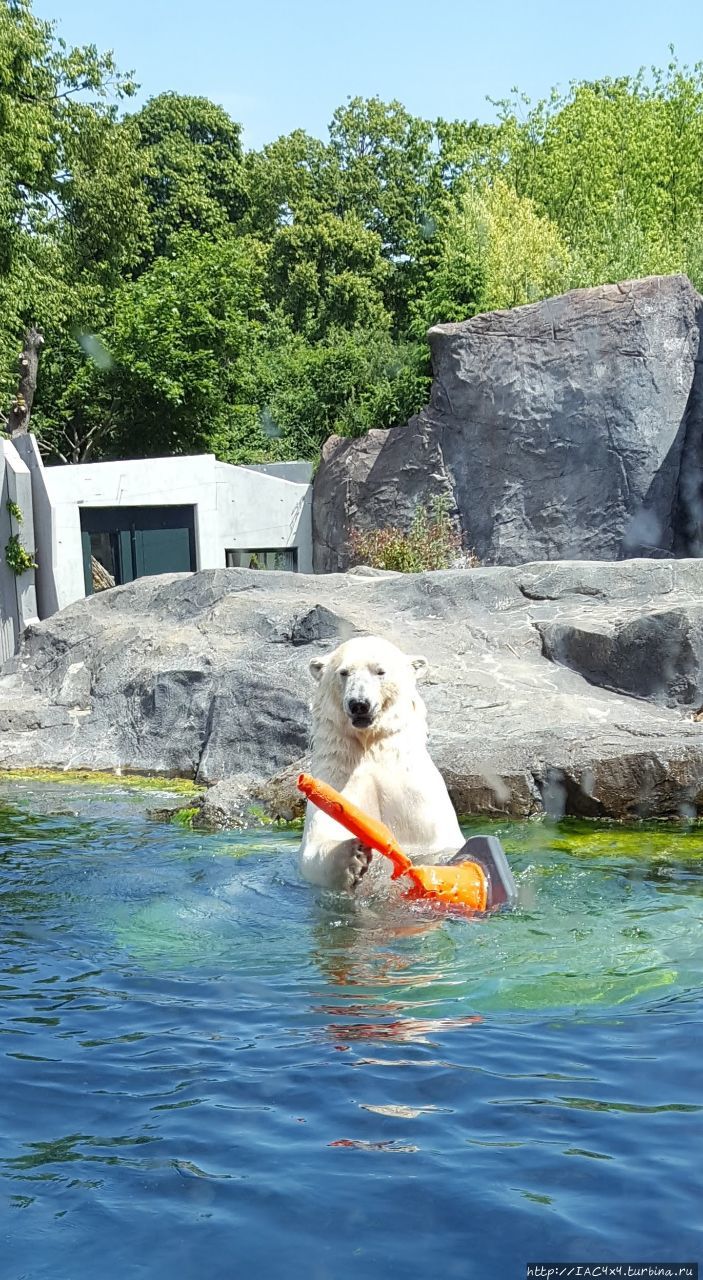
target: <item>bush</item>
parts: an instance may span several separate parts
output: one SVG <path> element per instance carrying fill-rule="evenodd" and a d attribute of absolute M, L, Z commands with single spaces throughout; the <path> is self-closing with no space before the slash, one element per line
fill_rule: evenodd
<path fill-rule="evenodd" d="M 427 504 L 418 506 L 409 533 L 394 526 L 363 531 L 354 528 L 350 533 L 349 548 L 354 564 L 365 564 L 375 568 L 410 573 L 461 567 L 475 567 L 478 563 L 474 553 L 464 551 L 461 534 L 450 517 L 448 499 L 436 496 Z"/>

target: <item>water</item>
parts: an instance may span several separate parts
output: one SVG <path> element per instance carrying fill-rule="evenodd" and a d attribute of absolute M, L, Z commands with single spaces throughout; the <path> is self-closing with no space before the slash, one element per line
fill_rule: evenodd
<path fill-rule="evenodd" d="M 342 898 L 317 894 L 297 880 L 294 834 L 205 835 L 146 820 L 147 799 L 125 790 L 6 782 L 0 789 L 0 988 L 3 1014 L 0 1029 L 0 1275 L 3 1280 L 228 1280 L 232 1277 L 343 1280 L 359 1277 L 523 1277 L 526 1261 L 686 1261 L 700 1256 L 702 1143 L 700 921 L 703 845 L 701 832 L 522 826 L 499 828 L 519 882 L 522 906 L 515 914 L 471 921 L 350 907 Z"/>

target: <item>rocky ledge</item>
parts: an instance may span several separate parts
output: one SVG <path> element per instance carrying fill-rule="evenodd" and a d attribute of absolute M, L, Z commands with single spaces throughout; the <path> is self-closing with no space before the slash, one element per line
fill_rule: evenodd
<path fill-rule="evenodd" d="M 226 569 L 142 579 L 72 606 L 26 632 L 20 653 L 0 674 L 0 768 L 118 769 L 194 778 L 208 787 L 202 814 L 212 824 L 245 823 L 262 814 L 290 817 L 301 811 L 293 783 L 307 750 L 309 730 L 309 658 L 358 633 L 377 633 L 430 660 L 430 677 L 423 687 L 431 728 L 431 749 L 461 814 L 529 816 L 550 809 L 575 815 L 618 818 L 690 816 L 703 812 L 703 560 L 636 560 L 615 563 L 563 562 L 409 575 L 359 573 L 313 576 Z"/>

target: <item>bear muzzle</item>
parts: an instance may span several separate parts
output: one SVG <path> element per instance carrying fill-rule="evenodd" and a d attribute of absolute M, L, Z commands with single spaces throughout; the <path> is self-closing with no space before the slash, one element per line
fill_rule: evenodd
<path fill-rule="evenodd" d="M 377 712 L 368 699 L 358 698 L 350 698 L 346 704 L 346 712 L 352 723 L 353 727 L 360 729 L 366 729 L 371 727 L 376 716 Z"/>

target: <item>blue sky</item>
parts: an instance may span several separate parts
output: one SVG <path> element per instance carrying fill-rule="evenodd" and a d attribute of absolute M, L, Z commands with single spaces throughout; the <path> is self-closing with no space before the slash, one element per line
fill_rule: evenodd
<path fill-rule="evenodd" d="M 37 14 L 57 20 L 60 34 L 70 43 L 92 43 L 115 52 L 120 67 L 134 71 L 141 86 L 140 100 L 167 89 L 207 96 L 225 107 L 243 126 L 245 145 L 255 148 L 299 126 L 322 138 L 334 109 L 352 95 L 398 98 L 411 112 L 431 118 L 492 118 L 486 97 L 502 98 L 516 85 L 532 97 L 544 96 L 554 83 L 565 87 L 570 80 L 636 72 L 640 66 L 665 65 L 671 43 L 682 62 L 703 60 L 703 6 L 695 0 L 542 0 L 447 0 L 433 4 L 410 0 L 297 0 L 248 0 L 60 0 L 34 0 Z"/>

